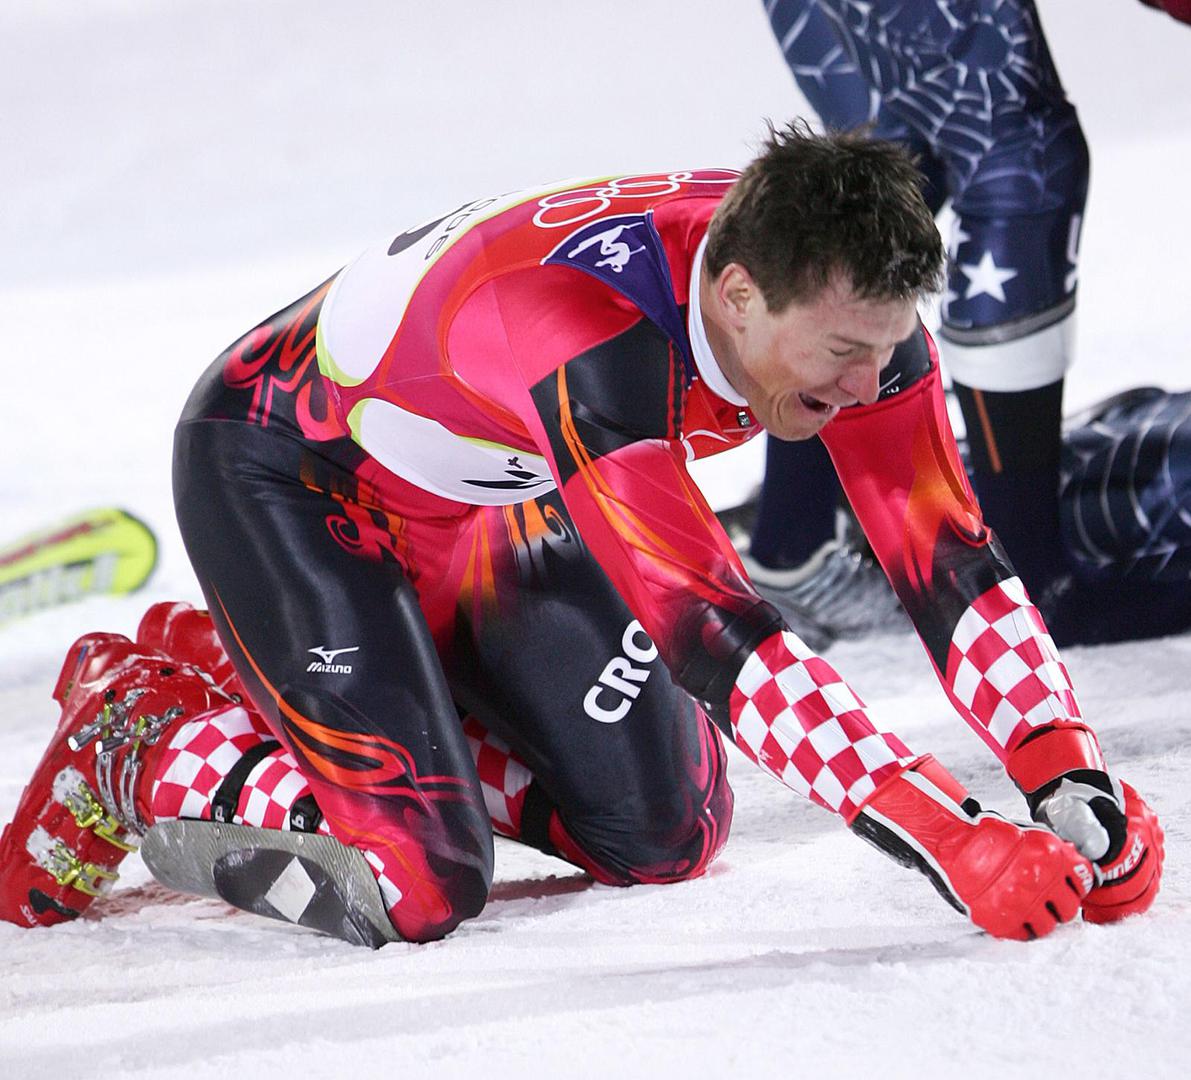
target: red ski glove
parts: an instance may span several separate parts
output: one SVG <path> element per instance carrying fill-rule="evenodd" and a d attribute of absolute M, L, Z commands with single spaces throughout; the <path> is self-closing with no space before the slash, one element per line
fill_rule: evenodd
<path fill-rule="evenodd" d="M 1084 903 L 1084 919 L 1094 923 L 1113 922 L 1132 914 L 1143 912 L 1150 907 L 1159 889 L 1164 857 L 1164 834 L 1157 817 L 1131 786 L 1122 784 L 1128 838 L 1114 860 L 1100 862 L 1102 883 L 1093 889 Z"/>
<path fill-rule="evenodd" d="M 929 755 L 879 786 L 849 823 L 852 829 L 901 863 L 921 870 L 946 900 L 994 937 L 1027 940 L 1044 936 L 1076 916 L 1094 880 L 1091 864 L 1071 845 L 1043 827 L 1017 825 L 993 813 L 984 813 L 958 782 Z"/>
<path fill-rule="evenodd" d="M 1097 865 L 1097 883 L 1083 904 L 1085 920 L 1095 923 L 1111 922 L 1149 909 L 1159 889 L 1164 857 L 1164 835 L 1157 817 L 1135 790 L 1108 775 L 1095 735 L 1078 722 L 1057 722 L 1030 735 L 1011 752 L 1006 764 L 1009 774 L 1025 795 L 1034 820 L 1046 824 Z"/>

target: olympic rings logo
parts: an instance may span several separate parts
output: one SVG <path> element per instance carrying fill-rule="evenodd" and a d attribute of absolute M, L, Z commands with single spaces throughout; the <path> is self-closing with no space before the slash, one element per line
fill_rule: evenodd
<path fill-rule="evenodd" d="M 538 201 L 539 208 L 532 220 L 538 227 L 548 229 L 573 225 L 599 215 L 609 208 L 615 200 L 643 200 L 654 199 L 677 193 L 688 185 L 720 185 L 735 180 L 739 174 L 735 171 L 721 169 L 696 172 L 678 171 L 662 175 L 637 175 L 615 178 L 601 184 L 549 194 Z"/>

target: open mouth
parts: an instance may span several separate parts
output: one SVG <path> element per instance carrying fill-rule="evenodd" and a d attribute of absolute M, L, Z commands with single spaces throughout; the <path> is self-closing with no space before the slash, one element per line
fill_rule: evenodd
<path fill-rule="evenodd" d="M 799 397 L 804 406 L 813 412 L 824 414 L 832 412 L 834 407 L 810 395 L 800 392 Z"/>

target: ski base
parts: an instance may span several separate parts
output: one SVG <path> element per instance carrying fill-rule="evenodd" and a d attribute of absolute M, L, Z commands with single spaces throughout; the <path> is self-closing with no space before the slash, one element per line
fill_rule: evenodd
<path fill-rule="evenodd" d="M 326 835 L 266 829 L 201 820 L 172 820 L 155 824 L 146 835 L 140 851 L 154 878 L 171 889 L 222 900 L 242 910 L 313 929 L 349 942 L 375 949 L 400 939 L 387 916 L 378 884 L 362 853 Z"/>

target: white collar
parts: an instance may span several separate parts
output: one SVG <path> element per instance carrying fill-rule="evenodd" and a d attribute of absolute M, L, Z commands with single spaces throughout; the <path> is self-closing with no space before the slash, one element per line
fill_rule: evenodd
<path fill-rule="evenodd" d="M 717 396 L 737 406 L 747 406 L 747 401 L 736 392 L 728 381 L 715 357 L 707 337 L 702 318 L 699 297 L 702 265 L 708 238 L 705 234 L 698 247 L 693 261 L 689 291 L 687 326 L 696 368 L 702 380 Z"/>

